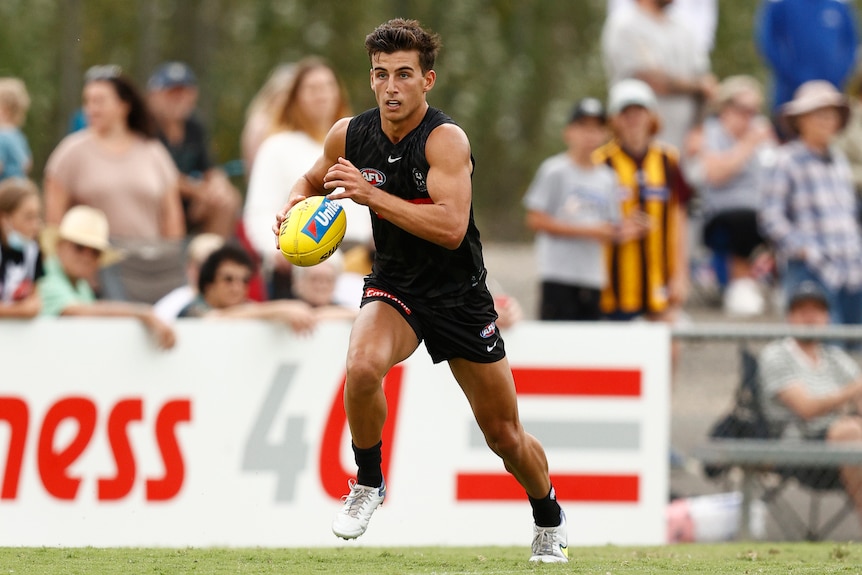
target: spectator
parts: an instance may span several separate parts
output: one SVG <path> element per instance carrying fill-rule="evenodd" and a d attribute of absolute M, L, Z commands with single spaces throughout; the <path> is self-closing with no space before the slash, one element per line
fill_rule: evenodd
<path fill-rule="evenodd" d="M 536 250 L 541 286 L 539 318 L 543 320 L 597 320 L 601 318 L 600 299 L 601 291 L 606 285 L 607 277 L 603 245 L 615 239 L 619 213 L 618 187 L 615 173 L 606 165 L 593 163 L 591 154 L 607 140 L 606 115 L 601 102 L 593 98 L 584 98 L 577 103 L 563 132 L 567 150 L 543 161 L 524 198 L 527 226 L 536 233 Z"/>
<path fill-rule="evenodd" d="M 184 308 L 193 302 L 198 294 L 197 290 L 200 267 L 210 254 L 223 246 L 225 241 L 223 237 L 217 234 L 205 233 L 196 236 L 190 241 L 186 251 L 186 261 L 185 268 L 187 283 L 171 291 L 154 304 L 154 311 L 159 318 L 167 322 L 175 320 Z"/>
<path fill-rule="evenodd" d="M 684 24 L 692 33 L 692 37 L 697 43 L 698 49 L 709 53 L 713 50 L 718 19 L 719 4 L 718 0 L 671 0 L 668 12 L 669 16 Z M 608 17 L 618 10 L 629 9 L 637 0 L 608 0 Z"/>
<path fill-rule="evenodd" d="M 173 329 L 157 317 L 150 305 L 115 301 L 97 301 L 89 282 L 96 275 L 100 265 L 106 265 L 120 256 L 109 243 L 109 223 L 104 213 L 92 207 L 80 205 L 72 208 L 64 215 L 56 234 L 55 254 L 45 262 L 45 274 L 38 282 L 37 286 L 43 301 L 42 315 L 70 317 L 127 317 L 139 319 L 149 331 L 160 348 L 169 349 L 175 345 L 176 338 Z"/>
<path fill-rule="evenodd" d="M 271 133 L 260 147 L 250 179 L 243 218 L 245 230 L 254 249 L 261 258 L 265 276 L 270 286 L 270 298 L 291 297 L 291 268 L 274 247 L 271 230 L 272 217 L 285 203 L 293 185 L 310 167 L 322 152 L 324 138 L 335 121 L 350 114 L 346 93 L 339 78 L 328 64 L 317 58 L 306 58 L 296 64 L 293 79 L 283 100 L 283 106 L 276 113 Z M 349 200 L 339 202 L 348 212 L 348 231 L 342 249 L 346 251 L 354 244 L 370 242 L 371 228 L 369 213 L 367 209 Z"/>
<path fill-rule="evenodd" d="M 780 113 L 781 107 L 791 99 L 798 88 L 809 80 L 825 80 L 842 89 L 853 70 L 858 40 L 855 22 L 856 16 L 852 3 L 845 0 L 761 0 L 755 24 L 758 49 L 772 73 L 773 93 L 772 107 L 774 115 Z M 781 123 L 777 122 L 781 136 L 788 138 L 793 136 L 783 132 Z"/>
<path fill-rule="evenodd" d="M 245 122 L 241 135 L 240 143 L 246 176 L 250 175 L 253 169 L 254 160 L 262 143 L 270 134 L 273 128 L 277 112 L 283 108 L 291 84 L 294 80 L 296 65 L 291 63 L 277 65 L 271 72 L 268 78 L 247 107 Z"/>
<path fill-rule="evenodd" d="M 41 301 L 34 283 L 43 275 L 42 256 L 38 240 L 42 225 L 41 202 L 38 188 L 32 181 L 21 178 L 8 178 L 0 182 L 0 318 L 30 318 L 38 315 L 41 307 Z"/>
<path fill-rule="evenodd" d="M 775 135 L 768 120 L 761 115 L 763 97 L 759 82 L 750 76 L 733 76 L 724 80 L 719 87 L 715 103 L 716 113 L 705 120 L 704 124 L 691 132 L 687 142 L 683 164 L 688 180 L 698 188 L 705 222 L 703 242 L 713 253 L 714 266 L 721 284 L 726 286 L 724 294 L 724 309 L 728 314 L 741 316 L 756 315 L 765 311 L 765 299 L 752 270 L 753 252 L 764 243 L 757 226 L 757 210 L 760 204 L 760 192 L 765 170 L 774 157 Z"/>
<path fill-rule="evenodd" d="M 601 38 L 604 61 L 610 87 L 627 78 L 637 78 L 647 83 L 657 96 L 657 110 L 664 128 L 657 137 L 680 149 L 689 130 L 699 122 L 703 106 L 712 98 L 716 85 L 716 79 L 710 72 L 709 52 L 700 48 L 689 28 L 669 16 L 667 12 L 672 2 L 668 0 L 636 0 L 634 5 L 614 12 L 606 21 Z"/>
<path fill-rule="evenodd" d="M 25 121 L 30 104 L 30 99 L 24 82 L 17 78 L 0 78 L 0 180 L 10 177 L 26 177 L 29 173 L 32 166 L 32 156 L 27 139 L 21 129 Z"/>
<path fill-rule="evenodd" d="M 89 127 L 66 136 L 48 158 L 45 170 L 45 204 L 47 225 L 57 226 L 68 209 L 76 205 L 87 205 L 98 209 L 108 217 L 113 244 L 123 249 L 126 256 L 120 265 L 102 270 L 98 289 L 104 299 L 152 302 L 183 282 L 182 259 L 182 242 L 185 232 L 178 188 L 178 173 L 166 149 L 156 138 L 156 128 L 144 100 L 135 86 L 117 66 L 96 66 L 87 71 L 82 99 Z"/>
<path fill-rule="evenodd" d="M 685 201 L 687 192 L 681 177 L 676 150 L 654 140 L 660 125 L 655 96 L 651 88 L 642 80 L 628 79 L 616 84 L 610 92 L 608 108 L 613 136 L 611 141 L 596 151 L 595 159 L 613 168 L 624 191 L 621 201 L 621 217 L 631 221 L 618 243 L 610 246 L 608 253 L 611 281 L 602 294 L 602 310 L 611 319 L 626 320 L 641 316 L 656 320 L 674 320 L 687 295 L 688 278 Z"/>
<path fill-rule="evenodd" d="M 845 97 L 826 81 L 814 80 L 801 85 L 793 99 L 782 107 L 781 119 L 788 133 L 798 134 L 798 138 L 779 148 L 774 169 L 770 171 L 763 190 L 763 200 L 759 214 L 761 228 L 767 238 L 774 244 L 786 294 L 792 294 L 803 281 L 813 281 L 821 286 L 829 300 L 829 307 L 834 323 L 862 324 L 862 241 L 856 215 L 856 201 L 850 168 L 845 156 L 833 143 L 839 130 L 846 124 L 849 112 Z"/>
<path fill-rule="evenodd" d="M 758 361 L 760 382 L 764 393 L 764 415 L 785 438 L 820 440 L 830 443 L 862 441 L 862 371 L 846 352 L 835 346 L 821 344 L 818 340 L 801 338 L 786 338 L 769 344 L 762 350 Z M 816 282 L 805 281 L 797 285 L 790 295 L 787 314 L 788 324 L 798 328 L 820 328 L 829 323 L 829 298 Z M 812 487 L 827 488 L 844 486 L 854 503 L 858 515 L 862 518 L 862 467 L 848 466 L 840 469 L 818 468 L 804 468 L 793 471 L 799 481 Z"/>
<path fill-rule="evenodd" d="M 318 319 L 355 319 L 359 311 L 359 305 L 351 306 L 341 305 L 336 298 L 336 286 L 343 271 L 343 263 L 341 254 L 337 252 L 316 266 L 294 268 L 294 292 L 298 299 L 308 304 L 313 310 Z M 361 287 L 357 293 L 361 295 Z"/>
<path fill-rule="evenodd" d="M 179 189 L 182 200 L 186 229 L 188 234 L 215 233 L 227 238 L 233 235 L 239 215 L 241 200 L 238 190 L 233 186 L 224 170 L 214 165 L 210 156 L 208 138 L 203 125 L 195 115 L 199 92 L 195 74 L 186 64 L 179 62 L 168 62 L 159 66 L 147 82 L 148 100 L 158 126 L 159 137 L 168 150 L 180 173 Z"/>
<path fill-rule="evenodd" d="M 195 300 L 180 313 L 180 317 L 243 319 L 262 319 L 288 325 L 299 333 L 310 333 L 314 328 L 318 318 L 307 303 L 295 300 L 279 300 L 260 302 L 249 301 L 248 285 L 254 271 L 252 259 L 243 248 L 228 244 L 210 254 L 201 266 L 198 281 L 198 294 Z"/>

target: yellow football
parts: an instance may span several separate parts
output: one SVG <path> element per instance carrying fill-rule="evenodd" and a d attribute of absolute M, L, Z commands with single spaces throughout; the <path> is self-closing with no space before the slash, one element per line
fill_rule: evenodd
<path fill-rule="evenodd" d="M 299 202 L 290 209 L 280 228 L 279 241 L 280 250 L 285 258 L 294 265 L 305 267 L 316 265 L 331 256 L 342 242 L 346 229 L 346 214 L 341 205 L 322 196 L 312 196 Z"/>

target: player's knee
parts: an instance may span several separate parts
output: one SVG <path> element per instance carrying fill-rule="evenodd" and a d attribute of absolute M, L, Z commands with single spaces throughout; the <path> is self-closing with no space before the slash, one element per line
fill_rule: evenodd
<path fill-rule="evenodd" d="M 382 379 L 385 374 L 384 368 L 372 357 L 365 354 L 355 353 L 351 353 L 348 357 L 346 373 L 348 386 L 351 392 L 360 393 L 373 393 L 381 386 Z"/>
<path fill-rule="evenodd" d="M 519 433 L 519 427 L 516 423 L 508 421 L 500 421 L 483 427 L 483 432 L 487 443 L 491 449 L 505 460 L 517 453 L 520 448 L 523 433 Z"/>

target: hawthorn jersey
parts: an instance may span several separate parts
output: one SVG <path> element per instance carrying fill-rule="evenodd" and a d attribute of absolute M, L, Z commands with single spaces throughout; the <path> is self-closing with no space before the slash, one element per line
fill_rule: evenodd
<path fill-rule="evenodd" d="M 484 282 L 485 271 L 479 233 L 475 225 L 471 205 L 469 221 L 465 237 L 457 249 L 451 250 L 420 238 L 387 221 L 372 211 L 371 216 L 376 253 L 371 275 L 402 293 L 425 299 L 452 298 L 459 300 L 473 288 Z M 382 131 L 379 108 L 371 109 L 353 118 L 347 129 L 345 149 L 346 159 L 359 169 L 367 181 L 376 187 L 409 202 L 420 204 L 433 203 L 428 193 L 427 184 L 429 165 L 425 155 L 425 146 L 430 133 L 441 124 L 455 124 L 452 119 L 439 110 L 429 107 L 421 123 L 395 145 Z"/>
<path fill-rule="evenodd" d="M 641 314 L 660 313 L 669 308 L 668 284 L 677 271 L 679 232 L 679 210 L 682 192 L 676 151 L 654 142 L 641 160 L 632 157 L 614 140 L 595 151 L 594 159 L 611 167 L 616 173 L 624 195 L 621 201 L 621 215 L 624 219 L 638 209 L 649 215 L 652 227 L 644 238 L 620 244 L 610 244 L 607 249 L 607 257 L 609 281 L 602 294 L 601 304 L 603 313 Z"/>

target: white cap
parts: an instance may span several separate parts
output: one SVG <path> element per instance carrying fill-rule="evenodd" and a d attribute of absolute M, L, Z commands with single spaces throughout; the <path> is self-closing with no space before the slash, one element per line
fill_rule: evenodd
<path fill-rule="evenodd" d="M 617 83 L 611 88 L 609 96 L 608 111 L 609 115 L 616 115 L 623 111 L 628 106 L 636 105 L 641 106 L 652 112 L 657 112 L 657 102 L 655 94 L 651 87 L 643 81 L 635 79 L 626 79 Z"/>

